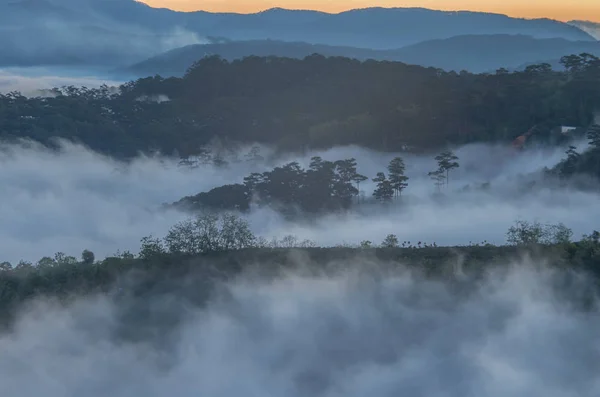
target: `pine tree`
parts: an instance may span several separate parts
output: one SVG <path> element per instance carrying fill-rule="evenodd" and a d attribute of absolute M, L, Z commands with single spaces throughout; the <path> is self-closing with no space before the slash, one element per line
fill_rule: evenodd
<path fill-rule="evenodd" d="M 428 174 L 432 180 L 433 180 L 438 192 L 442 191 L 441 190 L 441 186 L 443 186 L 446 179 L 446 177 L 444 174 L 444 170 L 440 168 L 438 170 L 430 172 Z"/>
<path fill-rule="evenodd" d="M 372 182 L 376 182 L 377 186 L 373 194 L 373 195 L 377 200 L 386 202 L 391 200 L 394 195 L 394 190 L 390 181 L 388 180 L 383 172 L 379 172 Z"/>
<path fill-rule="evenodd" d="M 459 167 L 459 163 L 457 162 L 459 158 L 451 151 L 446 151 L 435 157 L 435 159 L 438 163 L 439 167 L 439 172 L 440 170 L 442 174 L 446 174 L 444 178 L 448 186 L 449 179 L 449 173 L 451 170 Z"/>
<path fill-rule="evenodd" d="M 405 163 L 401 157 L 397 157 L 392 160 L 388 166 L 389 178 L 390 182 L 395 193 L 395 197 L 399 197 L 404 189 L 408 186 L 407 182 L 409 179 L 409 177 L 405 176 Z"/>

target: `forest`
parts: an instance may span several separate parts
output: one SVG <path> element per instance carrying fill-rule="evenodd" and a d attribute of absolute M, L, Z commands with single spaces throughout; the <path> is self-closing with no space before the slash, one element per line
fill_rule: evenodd
<path fill-rule="evenodd" d="M 362 61 L 313 55 L 302 60 L 250 57 L 232 63 L 214 56 L 194 63 L 183 78 L 151 77 L 123 84 L 119 92 L 105 86 L 99 89 L 64 87 L 46 92 L 44 97 L 28 98 L 16 92 L 0 96 L 0 140 L 28 138 L 57 148 L 57 137 L 81 143 L 96 151 L 118 159 L 130 159 L 141 153 L 159 153 L 181 157 L 181 166 L 197 166 L 194 157 L 205 156 L 216 166 L 227 166 L 218 153 L 207 153 L 206 144 L 217 141 L 226 147 L 235 143 L 269 144 L 283 151 L 299 152 L 348 144 L 389 152 L 425 152 L 437 161 L 437 168 L 429 171 L 433 191 L 442 194 L 452 182 L 453 173 L 462 161 L 450 148 L 465 143 L 488 142 L 508 145 L 527 131 L 533 132 L 531 143 L 552 144 L 556 137 L 551 131 L 557 126 L 578 126 L 586 135 L 590 146 L 581 152 L 571 145 L 560 163 L 545 172 L 547 177 L 563 183 L 579 176 L 600 179 L 600 127 L 596 116 L 600 105 L 600 59 L 587 54 L 563 57 L 564 72 L 553 71 L 547 64 L 534 65 L 519 73 L 500 70 L 493 74 L 455 73 L 392 62 Z M 355 158 L 330 161 L 314 155 L 306 169 L 294 161 L 265 172 L 247 174 L 242 183 L 221 186 L 167 205 L 200 211 L 191 219 L 175 224 L 164 237 L 144 236 L 138 253 L 120 252 L 99 260 L 91 250 L 82 251 L 80 259 L 63 252 L 41 258 L 36 262 L 0 263 L 0 323 L 9 328 L 22 307 L 42 295 L 65 303 L 84 295 L 107 294 L 116 299 L 123 295 L 134 297 L 141 306 L 149 296 L 156 298 L 178 290 L 201 303 L 219 280 L 226 280 L 250 268 L 275 273 L 296 265 L 293 259 L 299 252 L 308 258 L 305 262 L 326 271 L 331 264 L 370 258 L 418 269 L 432 277 L 455 277 L 450 263 L 460 257 L 464 268 L 480 275 L 487 267 L 508 263 L 524 254 L 545 259 L 553 266 L 599 275 L 600 233 L 595 231 L 574 242 L 573 233 L 566 225 L 519 221 L 506 232 L 506 245 L 495 246 L 485 241 L 460 247 L 439 247 L 435 242 L 411 241 L 390 233 L 382 242 L 364 241 L 332 247 L 318 247 L 316 242 L 288 235 L 269 240 L 254 234 L 246 220 L 236 215 L 256 205 L 274 207 L 287 214 L 320 214 L 349 209 L 362 203 L 359 186 L 368 180 L 377 184 L 369 200 L 385 204 L 400 200 L 412 184 L 405 159 L 400 155 L 374 175 L 361 175 Z M 258 161 L 261 157 L 255 146 L 245 161 Z"/>
<path fill-rule="evenodd" d="M 186 210 L 224 210 L 249 211 L 252 203 L 276 208 L 289 215 L 322 214 L 347 209 L 356 204 L 360 204 L 360 183 L 370 179 L 357 172 L 357 160 L 353 158 L 335 161 L 328 161 L 314 155 L 306 171 L 295 161 L 262 173 L 252 173 L 244 178 L 243 184 L 226 185 L 189 197 L 184 197 L 172 206 Z M 409 177 L 405 175 L 406 166 L 402 157 L 395 157 L 387 167 L 387 176 L 385 172 L 379 172 L 372 180 L 377 184 L 372 197 L 382 203 L 388 203 L 400 197 L 403 190 L 407 188 Z M 458 158 L 453 152 L 448 150 L 435 157 L 439 167 L 429 173 L 439 194 L 443 186 L 448 186 L 450 171 L 459 167 Z M 253 155 L 258 156 L 258 152 L 254 150 Z"/>
<path fill-rule="evenodd" d="M 363 62 L 341 57 L 326 57 L 315 54 L 301 60 L 275 57 L 250 57 L 230 62 L 215 56 L 203 59 L 193 64 L 182 78 L 147 77 L 124 84 L 118 90 L 106 86 L 96 89 L 69 87 L 56 88 L 29 99 L 17 92 L 0 95 L 0 138 L 4 140 L 28 138 L 56 148 L 56 137 L 82 143 L 94 150 L 121 159 L 129 159 L 140 153 L 160 153 L 185 158 L 202 152 L 204 146 L 213 141 L 269 144 L 281 150 L 297 152 L 353 144 L 382 151 L 428 151 L 474 142 L 496 142 L 508 145 L 527 131 L 535 131 L 534 138 L 543 143 L 551 139 L 550 131 L 557 126 L 590 127 L 600 104 L 600 59 L 590 54 L 571 55 L 561 58 L 565 71 L 555 71 L 547 64 L 530 65 L 524 71 L 508 72 L 505 68 L 490 74 L 457 73 L 394 62 L 368 60 Z"/>
<path fill-rule="evenodd" d="M 343 244 L 333 247 L 319 248 L 314 241 L 306 240 L 302 241 L 291 235 L 269 240 L 255 236 L 245 220 L 233 214 L 203 214 L 174 225 L 163 238 L 148 236 L 142 239 L 139 253 L 121 252 L 97 261 L 92 251 L 84 250 L 79 259 L 61 252 L 42 258 L 35 264 L 24 261 L 14 264 L 6 262 L 0 263 L 0 326 L 10 327 L 18 310 L 37 297 L 67 302 L 80 297 L 99 293 L 117 299 L 123 295 L 138 301 L 137 305 L 149 304 L 146 299 L 165 296 L 176 291 L 201 304 L 210 294 L 215 285 L 251 269 L 273 275 L 300 265 L 292 251 L 303 252 L 301 263 L 310 263 L 314 271 L 334 271 L 337 263 L 345 263 L 376 260 L 396 266 L 407 266 L 423 272 L 428 277 L 451 279 L 456 276 L 452 263 L 460 259 L 464 271 L 475 276 L 481 275 L 491 266 L 505 266 L 513 259 L 526 254 L 534 257 L 549 258 L 550 265 L 578 272 L 586 272 L 595 277 L 600 276 L 598 264 L 600 260 L 600 233 L 595 231 L 576 242 L 572 241 L 572 231 L 563 224 L 550 225 L 537 222 L 518 221 L 506 232 L 506 245 L 495 246 L 484 241 L 459 247 L 438 247 L 435 243 L 402 241 L 395 235 L 388 235 L 380 244 L 365 240 L 355 245 Z"/>
<path fill-rule="evenodd" d="M 304 169 L 295 161 L 262 173 L 251 173 L 243 179 L 243 183 L 220 186 L 209 191 L 186 197 L 170 205 L 166 205 L 189 211 L 249 211 L 252 205 L 272 207 L 291 217 L 310 214 L 317 215 L 343 210 L 347 210 L 366 201 L 376 202 L 384 204 L 399 200 L 404 190 L 409 188 L 410 176 L 406 174 L 406 165 L 403 157 L 396 157 L 390 161 L 386 169 L 376 175 L 366 176 L 357 172 L 357 160 L 353 158 L 334 161 L 328 161 L 316 156 L 311 159 L 308 169 Z M 586 131 L 589 146 L 580 153 L 573 145 L 568 148 L 562 161 L 543 173 L 545 182 L 563 184 L 573 179 L 586 177 L 595 182 L 600 182 L 600 125 L 592 124 Z M 432 190 L 435 194 L 442 195 L 450 185 L 451 172 L 460 167 L 460 158 L 451 150 L 445 150 L 434 157 L 438 167 L 427 173 L 432 182 Z M 360 184 L 370 179 L 376 184 L 371 197 L 361 197 Z M 246 157 L 246 161 L 253 162 L 262 157 L 258 148 L 254 147 Z M 198 160 L 182 160 L 181 165 L 189 167 L 198 167 Z M 489 188 L 487 183 L 479 188 Z"/>

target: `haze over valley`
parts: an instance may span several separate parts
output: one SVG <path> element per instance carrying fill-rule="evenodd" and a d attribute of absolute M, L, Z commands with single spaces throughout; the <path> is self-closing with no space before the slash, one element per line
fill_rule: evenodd
<path fill-rule="evenodd" d="M 421 8 L 370 8 L 333 14 L 277 8 L 254 14 L 178 12 L 126 0 L 0 0 L 0 186 L 0 396 L 187 396 L 232 397 L 240 395 L 309 397 L 422 395 L 516 397 L 535 395 L 597 397 L 600 350 L 595 341 L 600 325 L 598 294 L 600 259 L 600 49 L 596 22 L 513 18 L 498 14 L 438 11 Z"/>

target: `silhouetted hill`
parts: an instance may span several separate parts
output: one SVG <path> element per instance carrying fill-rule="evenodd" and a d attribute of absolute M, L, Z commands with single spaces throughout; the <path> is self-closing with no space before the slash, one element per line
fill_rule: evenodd
<path fill-rule="evenodd" d="M 198 33 L 226 36 L 236 40 L 248 40 L 273 39 L 377 49 L 392 49 L 428 40 L 448 38 L 459 35 L 482 34 L 524 34 L 539 38 L 550 38 L 559 37 L 571 40 L 594 40 L 591 36 L 576 27 L 560 22 L 547 19 L 530 20 L 513 18 L 504 15 L 472 12 L 447 12 L 418 8 L 368 8 L 332 14 L 318 12 L 272 9 L 260 13 L 247 15 L 231 14 L 190 13 L 189 18 L 199 18 L 200 23 Z"/>
<path fill-rule="evenodd" d="M 416 8 L 375 8 L 356 10 L 335 14 L 312 11 L 297 11 L 274 9 L 254 14 L 191 12 L 187 13 L 153 8 L 133 0 L 5 0 L 0 3 L 0 46 L 3 50 L 0 66 L 54 64 L 63 60 L 65 64 L 77 63 L 122 66 L 186 45 L 208 43 L 207 36 L 227 37 L 233 40 L 275 40 L 376 49 L 393 49 L 435 39 L 445 39 L 460 35 L 514 34 L 530 35 L 535 38 L 559 38 L 578 41 L 593 41 L 593 37 L 575 26 L 547 19 L 528 20 L 512 18 L 503 15 L 469 12 L 445 12 Z"/>
<path fill-rule="evenodd" d="M 194 62 L 207 56 L 218 55 L 229 61 L 250 56 L 276 56 L 302 59 L 307 56 L 316 53 L 326 56 L 340 56 L 362 60 L 372 59 L 379 60 L 401 61 L 406 63 L 441 68 L 447 70 L 479 72 L 495 71 L 500 68 L 515 69 L 524 64 L 530 64 L 541 59 L 559 59 L 565 55 L 586 52 L 600 56 L 600 43 L 587 41 L 574 42 L 562 39 L 537 39 L 521 35 L 480 35 L 476 36 L 458 36 L 450 39 L 429 41 L 395 50 L 374 50 L 349 47 L 315 45 L 299 42 L 288 42 L 268 40 L 243 41 L 204 45 L 193 45 L 173 50 L 118 71 L 129 76 L 143 77 L 151 75 L 172 76 L 182 76 Z"/>
<path fill-rule="evenodd" d="M 559 59 L 563 56 L 572 54 L 589 53 L 595 55 L 600 55 L 600 42 L 581 41 L 575 42 L 559 38 L 549 39 L 537 39 L 522 35 L 472 35 L 468 36 L 459 36 L 447 39 L 428 41 L 403 48 L 395 52 L 398 59 L 406 63 L 437 67 L 447 70 L 468 70 L 474 72 L 493 71 L 501 67 L 508 68 L 515 68 L 523 64 L 537 61 L 541 59 Z"/>
<path fill-rule="evenodd" d="M 340 56 L 362 60 L 370 58 L 380 60 L 388 59 L 393 60 L 395 55 L 390 51 L 374 50 L 350 47 L 317 45 L 301 42 L 289 42 L 270 40 L 254 40 L 250 41 L 235 41 L 215 44 L 199 45 L 192 45 L 172 50 L 120 70 L 119 72 L 135 76 L 148 76 L 157 74 L 163 76 L 182 76 L 193 63 L 207 56 L 217 55 L 229 61 L 251 56 L 274 56 L 300 59 L 316 53 L 326 56 Z"/>

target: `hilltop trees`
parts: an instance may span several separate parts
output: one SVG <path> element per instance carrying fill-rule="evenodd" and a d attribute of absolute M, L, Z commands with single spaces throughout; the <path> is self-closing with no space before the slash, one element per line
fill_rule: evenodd
<path fill-rule="evenodd" d="M 201 214 L 192 219 L 181 222 L 172 227 L 164 239 L 164 246 L 168 252 L 173 253 L 195 255 L 208 252 L 233 250 L 251 247 L 255 245 L 255 237 L 246 221 L 233 214 L 224 214 L 220 215 L 212 214 Z"/>
<path fill-rule="evenodd" d="M 326 58 L 315 54 L 302 60 L 271 57 L 251 57 L 231 63 L 213 56 L 197 61 L 183 78 L 148 77 L 123 84 L 119 90 L 66 87 L 48 91 L 48 97 L 28 98 L 18 93 L 0 94 L 0 139 L 29 138 L 55 148 L 54 138 L 61 137 L 82 143 L 96 151 L 121 158 L 129 158 L 155 149 L 164 154 L 178 153 L 184 159 L 199 154 L 204 146 L 215 139 L 237 142 L 270 144 L 279 149 L 292 151 L 352 144 L 379 150 L 400 151 L 408 146 L 418 149 L 437 149 L 440 145 L 488 141 L 508 142 L 540 121 L 553 125 L 589 126 L 600 104 L 600 59 L 587 54 L 564 57 L 565 72 L 550 71 L 546 64 L 529 66 L 525 71 L 478 74 L 447 72 L 438 69 L 407 65 L 399 62 L 358 61 L 339 57 Z M 155 102 L 141 99 L 165 94 L 171 101 Z M 222 164 L 222 157 L 216 152 L 213 161 Z"/>
<path fill-rule="evenodd" d="M 538 222 L 529 222 L 520 220 L 510 227 L 506 235 L 508 245 L 521 245 L 544 244 L 548 245 L 557 244 L 569 244 L 573 235 L 572 230 L 561 223 L 553 225 L 542 224 Z"/>
<path fill-rule="evenodd" d="M 304 169 L 295 161 L 262 173 L 252 173 L 245 177 L 242 184 L 225 185 L 181 200 L 175 205 L 195 209 L 209 208 L 223 210 L 236 210 L 245 211 L 250 209 L 251 202 L 261 206 L 270 205 L 290 211 L 294 209 L 312 213 L 318 213 L 349 208 L 352 204 L 354 199 L 359 193 L 357 186 L 367 178 L 358 173 L 356 160 L 352 158 L 331 162 L 316 156 L 311 158 L 308 169 Z"/>

